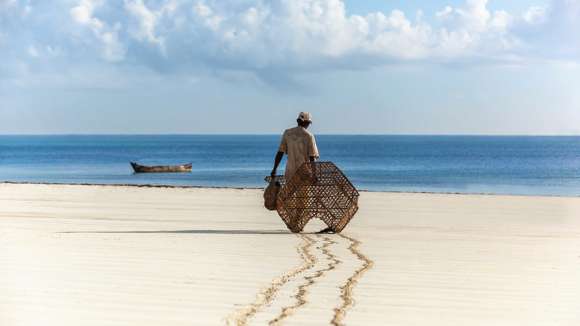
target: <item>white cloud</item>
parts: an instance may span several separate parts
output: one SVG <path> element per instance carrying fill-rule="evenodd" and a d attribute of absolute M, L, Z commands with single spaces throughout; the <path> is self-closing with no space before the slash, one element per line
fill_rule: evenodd
<path fill-rule="evenodd" d="M 36 58 L 40 56 L 40 55 L 37 49 L 34 45 L 30 45 L 28 48 L 28 53 L 31 57 Z"/>
<path fill-rule="evenodd" d="M 100 21 L 92 17 L 93 12 L 95 4 L 89 0 L 83 0 L 75 7 L 70 10 L 71 15 L 76 22 L 83 24 L 97 24 L 100 29 L 101 26 Z"/>
<path fill-rule="evenodd" d="M 101 52 L 104 59 L 108 61 L 115 62 L 123 60 L 126 52 L 125 46 L 119 41 L 118 34 L 121 28 L 121 25 L 117 23 L 111 27 L 109 26 L 98 18 L 94 16 L 94 10 L 103 4 L 105 0 L 80 0 L 77 5 L 70 10 L 70 14 L 74 21 L 81 25 L 87 26 L 93 33 L 96 38 L 101 42 L 102 46 Z"/>
<path fill-rule="evenodd" d="M 526 24 L 527 29 L 522 29 L 518 31 L 524 45 L 520 51 L 520 55 L 532 58 L 543 58 L 554 61 L 569 62 L 573 62 L 580 63 L 580 0 L 553 0 L 548 7 L 541 7 L 533 6 L 524 13 L 522 17 Z"/>
<path fill-rule="evenodd" d="M 9 54 L 0 53 L 0 60 L 12 55 L 14 60 L 23 54 L 34 57 L 29 45 L 36 44 L 36 54 L 56 60 L 66 55 L 76 55 L 75 64 L 95 60 L 94 51 L 104 62 L 121 62 L 165 72 L 187 71 L 201 68 L 219 73 L 239 71 L 262 77 L 273 74 L 289 76 L 300 72 L 327 69 L 367 68 L 400 62 L 413 62 L 453 64 L 458 62 L 472 64 L 495 62 L 524 64 L 532 60 L 544 59 L 580 62 L 580 40 L 576 31 L 580 30 L 580 0 L 555 0 L 543 7 L 532 5 L 520 13 L 489 9 L 488 0 L 467 0 L 460 6 L 442 6 L 439 11 L 411 16 L 399 10 L 355 15 L 348 13 L 343 0 L 134 0 L 73 0 L 56 0 L 50 3 L 35 2 L 33 9 L 28 1 L 0 0 L 0 6 L 6 14 L 0 36 L 0 45 L 11 50 Z M 46 44 L 58 50 L 58 55 L 49 55 Z"/>
<path fill-rule="evenodd" d="M 440 19 L 445 19 L 449 17 L 453 14 L 454 9 L 450 6 L 446 6 L 445 8 L 440 11 L 436 12 L 436 17 Z"/>
<path fill-rule="evenodd" d="M 342 0 L 306 0 L 284 1 L 279 0 L 266 3 L 256 1 L 243 10 L 236 6 L 228 6 L 218 1 L 208 3 L 201 1 L 193 5 L 193 19 L 196 24 L 196 35 L 203 34 L 203 42 L 210 51 L 204 55 L 251 69 L 265 69 L 269 67 L 296 66 L 304 67 L 333 65 L 347 67 L 352 63 L 358 65 L 364 62 L 374 65 L 406 60 L 449 61 L 470 56 L 487 57 L 495 60 L 514 48 L 519 43 L 509 30 L 515 19 L 505 11 L 490 11 L 487 7 L 487 0 L 469 0 L 461 7 L 446 7 L 435 14 L 440 23 L 436 25 L 426 23 L 422 14 L 413 20 L 400 10 L 394 10 L 389 13 L 377 12 L 364 15 L 348 15 Z M 185 34 L 184 38 L 195 36 Z"/>
<path fill-rule="evenodd" d="M 155 35 L 155 31 L 158 20 L 158 14 L 148 9 L 142 0 L 125 0 L 125 7 L 129 14 L 135 17 L 138 23 L 138 28 L 132 33 L 137 39 L 141 41 L 145 41 L 162 46 L 163 39 Z"/>
<path fill-rule="evenodd" d="M 530 24 L 536 24 L 545 22 L 547 12 L 547 8 L 546 7 L 538 6 L 531 6 L 522 16 L 524 20 L 525 21 Z"/>
<path fill-rule="evenodd" d="M 209 28 L 214 31 L 217 31 L 223 19 L 224 18 L 218 15 L 214 15 L 213 10 L 202 2 L 197 2 L 193 7 L 193 12 L 196 18 L 203 23 L 204 26 Z M 254 9 L 256 8 L 251 8 Z"/>

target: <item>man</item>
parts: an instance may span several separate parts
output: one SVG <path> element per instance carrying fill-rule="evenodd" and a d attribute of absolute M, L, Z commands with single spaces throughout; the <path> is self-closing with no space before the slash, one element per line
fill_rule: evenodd
<path fill-rule="evenodd" d="M 313 162 L 319 157 L 319 155 L 314 135 L 307 130 L 307 129 L 312 123 L 311 113 L 301 111 L 297 119 L 297 127 L 291 128 L 284 131 L 275 161 L 271 176 L 274 177 L 284 154 L 288 155 L 285 172 L 285 179 L 289 180 L 300 167 L 303 163 L 308 161 Z"/>
<path fill-rule="evenodd" d="M 274 166 L 270 175 L 274 177 L 284 154 L 287 154 L 287 160 L 285 172 L 285 178 L 288 182 L 297 170 L 306 162 L 313 162 L 319 158 L 319 154 L 314 135 L 307 130 L 312 122 L 312 117 L 310 113 L 306 112 L 300 112 L 297 121 L 297 127 L 291 128 L 284 131 L 278 151 L 275 158 Z M 332 233 L 332 228 L 327 228 L 319 232 L 326 233 Z M 299 232 L 300 230 L 292 228 L 292 232 Z"/>

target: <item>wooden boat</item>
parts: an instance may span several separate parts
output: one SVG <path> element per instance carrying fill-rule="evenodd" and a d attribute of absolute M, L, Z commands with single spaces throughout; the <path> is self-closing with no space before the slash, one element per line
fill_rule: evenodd
<path fill-rule="evenodd" d="M 187 172 L 191 172 L 192 164 L 190 163 L 182 165 L 170 166 L 148 166 L 140 165 L 134 162 L 130 162 L 131 165 L 135 173 L 174 173 Z"/>

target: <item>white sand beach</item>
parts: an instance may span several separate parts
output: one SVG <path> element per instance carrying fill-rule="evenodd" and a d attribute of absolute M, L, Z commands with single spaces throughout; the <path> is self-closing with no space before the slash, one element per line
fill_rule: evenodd
<path fill-rule="evenodd" d="M 261 325 L 268 324 L 301 325 L 510 325 L 580 325 L 580 198 L 384 193 L 361 193 L 359 212 L 341 235 L 290 234 L 276 214 L 263 209 L 260 190 L 51 185 L 0 184 L 0 325 Z M 316 231 L 322 225 L 314 223 L 306 231 Z"/>

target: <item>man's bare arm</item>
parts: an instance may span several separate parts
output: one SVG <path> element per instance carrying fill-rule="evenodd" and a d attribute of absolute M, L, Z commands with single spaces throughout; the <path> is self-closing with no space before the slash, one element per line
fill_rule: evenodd
<path fill-rule="evenodd" d="M 271 172 L 271 176 L 274 177 L 276 174 L 277 169 L 283 157 L 284 153 L 285 152 L 277 152 L 275 159 L 274 166 Z"/>
<path fill-rule="evenodd" d="M 316 165 L 312 164 L 312 172 L 311 170 L 314 180 L 314 182 L 317 182 L 317 177 L 318 173 Z M 314 156 L 309 156 L 309 159 L 311 163 L 316 162 L 316 159 L 318 159 Z"/>

